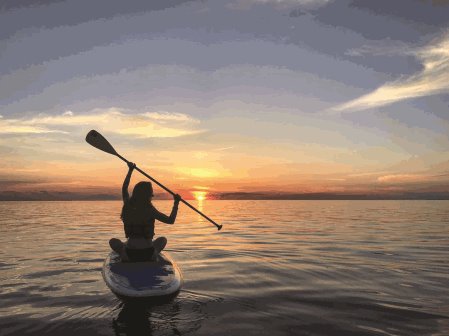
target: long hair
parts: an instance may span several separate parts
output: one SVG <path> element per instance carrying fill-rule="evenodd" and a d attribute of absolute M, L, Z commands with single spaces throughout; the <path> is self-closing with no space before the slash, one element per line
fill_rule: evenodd
<path fill-rule="evenodd" d="M 145 214 L 151 205 L 151 198 L 153 195 L 153 190 L 151 182 L 145 182 L 143 181 L 136 184 L 134 188 L 131 196 L 128 202 L 125 202 L 122 208 L 121 214 L 121 218 L 124 223 L 139 221 L 144 219 Z"/>

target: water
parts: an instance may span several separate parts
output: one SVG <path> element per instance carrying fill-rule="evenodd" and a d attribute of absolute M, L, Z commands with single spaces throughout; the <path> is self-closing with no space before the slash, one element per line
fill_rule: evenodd
<path fill-rule="evenodd" d="M 449 335 L 449 201 L 205 201 L 197 206 L 225 227 L 220 231 L 182 205 L 175 226 L 161 224 L 156 227 L 156 234 L 168 237 L 167 249 L 181 267 L 185 282 L 183 289 L 172 302 L 151 306 L 125 305 L 108 290 L 101 276 L 102 263 L 109 250 L 108 243 L 109 237 L 123 237 L 119 216 L 121 202 L 0 202 L 0 335 L 252 335 Z M 155 205 L 162 211 L 169 212 L 172 202 L 156 200 Z"/>

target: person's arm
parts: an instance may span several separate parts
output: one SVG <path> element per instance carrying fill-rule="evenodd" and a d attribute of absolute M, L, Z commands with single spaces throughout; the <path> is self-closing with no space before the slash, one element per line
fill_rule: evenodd
<path fill-rule="evenodd" d="M 170 216 L 168 216 L 160 212 L 155 208 L 153 206 L 153 212 L 154 218 L 164 223 L 169 224 L 174 224 L 177 215 L 178 207 L 181 197 L 177 194 L 173 196 L 174 198 L 174 202 L 172 210 Z"/>
<path fill-rule="evenodd" d="M 129 162 L 128 163 L 129 170 L 125 178 L 122 189 L 122 196 L 124 203 L 128 202 L 129 200 L 128 186 L 129 186 L 131 176 L 133 171 L 136 166 L 135 163 Z"/>

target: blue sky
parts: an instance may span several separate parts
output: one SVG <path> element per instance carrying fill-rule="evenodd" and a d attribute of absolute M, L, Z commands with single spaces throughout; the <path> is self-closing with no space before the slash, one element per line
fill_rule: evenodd
<path fill-rule="evenodd" d="M 83 141 L 89 129 L 96 129 L 106 136 L 123 155 L 179 190 L 187 192 L 197 188 L 213 192 L 346 192 L 361 193 L 384 192 L 447 192 L 449 184 L 449 37 L 448 28 L 449 6 L 442 1 L 286 0 L 180 1 L 93 1 L 6 1 L 0 7 L 0 154 L 4 159 L 0 166 L 0 184 L 2 191 L 32 192 L 64 190 L 81 193 L 114 193 L 126 169 L 117 159 L 97 152 Z"/>

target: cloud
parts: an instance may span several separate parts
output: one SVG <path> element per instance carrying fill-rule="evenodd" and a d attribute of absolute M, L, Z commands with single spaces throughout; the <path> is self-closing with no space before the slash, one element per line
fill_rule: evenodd
<path fill-rule="evenodd" d="M 188 115 L 181 113 L 159 112 L 148 112 L 143 114 L 143 116 L 147 117 L 154 120 L 163 121 L 178 121 L 187 122 L 198 123 L 199 121 L 195 119 L 194 119 Z"/>
<path fill-rule="evenodd" d="M 390 174 L 392 175 L 387 175 L 381 176 L 377 178 L 377 181 L 383 183 L 398 183 L 417 182 L 421 182 L 429 180 L 432 177 L 416 174 Z"/>
<path fill-rule="evenodd" d="M 413 55 L 420 61 L 423 67 L 421 71 L 411 76 L 399 79 L 381 86 L 372 92 L 333 108 L 334 111 L 348 111 L 361 110 L 388 105 L 397 102 L 418 97 L 428 96 L 440 93 L 449 92 L 449 30 L 442 37 L 423 48 L 416 50 L 411 50 L 405 47 L 401 50 L 404 55 Z M 380 50 L 374 51 L 374 48 L 363 48 L 365 50 L 351 51 L 352 56 L 369 51 L 373 54 L 379 54 Z M 386 51 L 383 54 L 390 53 Z"/>
<path fill-rule="evenodd" d="M 201 186 L 196 185 L 192 187 L 195 189 L 202 190 L 208 190 L 212 189 L 210 187 L 202 186 Z"/>
<path fill-rule="evenodd" d="M 115 133 L 143 138 L 160 138 L 175 137 L 200 133 L 205 131 L 197 128 L 199 121 L 187 115 L 179 113 L 159 112 L 151 112 L 136 114 L 129 113 L 116 108 L 111 108 L 107 109 L 95 109 L 86 114 L 76 114 L 71 111 L 67 111 L 59 115 L 53 115 L 39 114 L 37 117 L 17 119 L 0 118 L 0 134 L 27 134 L 50 133 L 68 133 L 74 128 L 85 127 L 107 130 Z"/>
<path fill-rule="evenodd" d="M 230 146 L 228 147 L 224 147 L 215 149 L 215 151 L 224 151 L 229 150 L 234 148 L 234 146 Z"/>
<path fill-rule="evenodd" d="M 38 126 L 32 125 L 22 120 L 16 119 L 12 119 L 0 118 L 0 134 L 35 134 L 58 133 L 67 133 L 59 130 L 52 130 L 45 127 Z"/>
<path fill-rule="evenodd" d="M 408 44 L 404 42 L 397 40 L 388 39 L 384 40 L 374 41 L 371 44 L 362 46 L 357 48 L 351 49 L 344 53 L 349 56 L 358 57 L 366 55 L 375 56 L 387 56 L 408 55 L 413 55 L 414 51 L 412 47 Z"/>
<path fill-rule="evenodd" d="M 307 9 L 314 9 L 325 5 L 332 0 L 237 0 L 228 6 L 233 9 L 247 9 L 254 5 L 263 5 L 267 4 L 272 5 L 280 9 L 291 8 L 297 8 L 299 7 Z"/>

